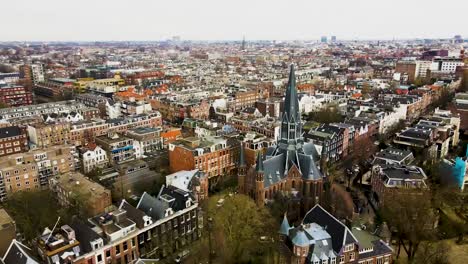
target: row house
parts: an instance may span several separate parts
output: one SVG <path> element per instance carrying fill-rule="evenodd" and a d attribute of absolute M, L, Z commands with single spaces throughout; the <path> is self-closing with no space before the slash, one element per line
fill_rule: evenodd
<path fill-rule="evenodd" d="M 0 157 L 13 154 L 25 152 L 28 150 L 28 143 L 26 131 L 24 127 L 14 126 L 8 126 L 0 128 Z"/>
<path fill-rule="evenodd" d="M 0 162 L 0 199 L 5 199 L 10 194 L 20 191 L 27 191 L 44 189 L 48 189 L 49 179 L 55 175 L 67 173 L 75 169 L 74 151 L 72 147 L 62 145 L 60 146 L 53 146 L 46 149 L 30 151 L 31 152 L 10 155 L 3 158 Z"/>
<path fill-rule="evenodd" d="M 120 133 L 126 133 L 130 129 L 142 127 L 149 127 L 154 128 L 162 126 L 162 119 L 159 112 L 151 113 L 152 114 L 129 116 L 124 118 L 110 119 L 109 120 L 95 119 L 88 121 L 79 122 L 71 125 L 70 138 L 70 142 L 76 146 L 81 146 L 94 141 L 96 137 L 107 135 L 109 132 Z"/>
<path fill-rule="evenodd" d="M 109 124 L 109 132 L 116 132 L 123 133 L 130 129 L 134 128 L 143 127 L 151 127 L 153 128 L 162 126 L 162 118 L 160 112 L 155 112 L 151 113 L 138 115 L 134 115 L 123 118 L 111 119 L 105 121 Z"/>
<path fill-rule="evenodd" d="M 341 127 L 325 124 L 323 124 L 318 127 L 309 131 L 304 136 L 307 141 L 313 143 L 318 152 L 321 153 L 321 157 L 325 160 L 331 162 L 337 161 L 346 156 L 348 151 L 349 145 L 349 129 L 346 127 L 341 128 Z"/>
<path fill-rule="evenodd" d="M 5 120 L 7 121 L 11 119 L 29 117 L 33 117 L 38 116 L 42 117 L 44 115 L 53 113 L 58 114 L 76 112 L 81 114 L 84 119 L 88 120 L 99 116 L 99 110 L 96 108 L 87 106 L 81 103 L 79 103 L 73 100 L 57 102 L 23 106 L 0 109 L 0 120 Z"/>
<path fill-rule="evenodd" d="M 136 207 L 124 200 L 119 205 L 117 209 L 109 212 L 103 212 L 91 218 L 84 220 L 74 217 L 69 225 L 64 225 L 52 231 L 45 232 L 36 240 L 35 247 L 44 263 L 57 263 L 57 261 L 66 261 L 63 263 L 82 264 L 96 264 L 113 263 L 118 264 L 135 263 L 139 259 L 159 259 L 167 257 L 174 252 L 188 246 L 199 239 L 203 223 L 198 204 L 190 193 L 173 186 L 162 187 L 157 197 L 144 193 Z"/>
<path fill-rule="evenodd" d="M 108 167 L 109 163 L 109 159 L 105 150 L 98 146 L 94 143 L 91 143 L 84 146 L 79 149 L 79 154 L 81 162 L 81 167 L 82 171 L 86 174 L 91 172 L 96 169 L 100 168 L 101 169 Z"/>
<path fill-rule="evenodd" d="M 99 109 L 100 116 L 98 117 L 103 118 L 107 117 L 106 116 L 106 103 L 109 99 L 103 96 L 86 93 L 83 94 L 79 94 L 75 96 L 75 100 L 78 102 L 83 104 L 89 107 L 95 107 Z"/>

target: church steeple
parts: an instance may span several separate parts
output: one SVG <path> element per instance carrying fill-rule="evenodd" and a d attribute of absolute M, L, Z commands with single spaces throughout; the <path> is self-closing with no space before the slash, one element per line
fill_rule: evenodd
<path fill-rule="evenodd" d="M 299 108 L 298 94 L 296 86 L 296 80 L 294 67 L 291 63 L 288 83 L 286 93 L 282 117 L 281 132 L 281 137 L 278 143 L 280 150 L 289 152 L 301 150 L 303 141 L 302 134 L 302 125 Z"/>
<path fill-rule="evenodd" d="M 300 119 L 298 97 L 296 85 L 296 79 L 294 66 L 292 63 L 290 66 L 290 70 L 288 84 L 286 92 L 284 107 L 284 112 L 287 117 L 288 117 L 289 121 L 299 121 Z"/>

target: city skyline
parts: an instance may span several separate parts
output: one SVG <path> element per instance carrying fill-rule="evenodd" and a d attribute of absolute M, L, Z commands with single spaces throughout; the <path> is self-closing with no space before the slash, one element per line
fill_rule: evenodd
<path fill-rule="evenodd" d="M 448 0 L 434 12 L 432 7 L 438 3 L 433 0 L 425 1 L 421 0 L 409 1 L 398 0 L 389 5 L 384 6 L 378 1 L 362 0 L 333 3 L 323 1 L 311 2 L 301 0 L 289 1 L 249 1 L 243 0 L 232 3 L 220 3 L 214 0 L 192 1 L 181 0 L 165 2 L 142 0 L 135 4 L 130 5 L 121 0 L 92 2 L 88 0 L 81 1 L 79 6 L 70 7 L 67 3 L 54 0 L 40 1 L 22 0 L 4 3 L 4 20 L 9 21 L 8 28 L 0 37 L 0 41 L 153 41 L 169 39 L 173 36 L 179 36 L 184 40 L 238 40 L 245 36 L 247 40 L 317 40 L 322 36 L 336 35 L 339 40 L 380 40 L 428 38 L 451 38 L 455 35 L 468 35 L 465 25 L 463 12 L 468 5 L 455 0 Z"/>

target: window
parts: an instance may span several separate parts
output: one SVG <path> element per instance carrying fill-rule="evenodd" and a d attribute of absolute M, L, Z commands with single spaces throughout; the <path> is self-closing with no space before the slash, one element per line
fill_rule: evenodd
<path fill-rule="evenodd" d="M 354 244 L 349 244 L 345 246 L 345 252 L 352 251 L 354 248 Z"/>
<path fill-rule="evenodd" d="M 115 249 L 116 255 L 120 254 L 120 246 L 118 245 L 114 247 L 116 248 Z"/>
<path fill-rule="evenodd" d="M 102 260 L 102 256 L 100 253 L 97 257 L 97 262 L 102 262 L 103 258 Z"/>
<path fill-rule="evenodd" d="M 124 251 L 128 250 L 128 244 L 129 243 L 125 242 L 123 244 L 123 249 Z"/>
<path fill-rule="evenodd" d="M 375 263 L 379 264 L 383 264 L 383 258 L 382 257 L 378 257 L 377 260 L 377 262 Z"/>
<path fill-rule="evenodd" d="M 109 249 L 107 252 L 106 250 L 106 254 L 105 252 L 106 255 L 106 258 L 110 258 L 111 257 L 111 253 Z"/>
<path fill-rule="evenodd" d="M 344 256 L 340 256 L 339 263 L 339 264 L 343 264 L 345 260 L 345 257 Z"/>
<path fill-rule="evenodd" d="M 353 252 L 351 252 L 350 255 L 350 261 L 354 261 L 355 257 L 355 253 Z"/>

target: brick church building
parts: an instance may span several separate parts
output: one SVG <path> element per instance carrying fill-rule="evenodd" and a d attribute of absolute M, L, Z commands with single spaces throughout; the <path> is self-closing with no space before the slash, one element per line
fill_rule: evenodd
<path fill-rule="evenodd" d="M 298 208 L 289 208 L 300 211 L 302 215 L 309 210 L 316 204 L 322 201 L 323 185 L 324 180 L 322 174 L 316 164 L 318 153 L 313 143 L 305 143 L 303 137 L 301 117 L 299 110 L 298 95 L 296 84 L 295 74 L 293 65 L 291 65 L 289 78 L 282 116 L 281 130 L 280 137 L 277 141 L 275 146 L 268 148 L 264 158 L 261 153 L 258 154 L 256 165 L 248 169 L 245 162 L 244 151 L 241 146 L 238 178 L 239 188 L 239 192 L 248 195 L 254 199 L 259 206 L 263 206 L 268 200 L 272 200 L 276 193 L 280 192 L 288 196 L 293 199 L 294 203 Z"/>

